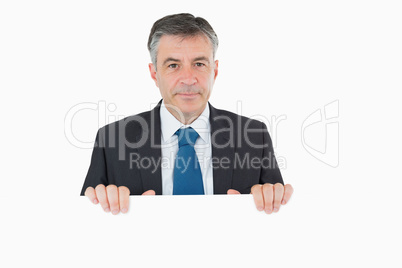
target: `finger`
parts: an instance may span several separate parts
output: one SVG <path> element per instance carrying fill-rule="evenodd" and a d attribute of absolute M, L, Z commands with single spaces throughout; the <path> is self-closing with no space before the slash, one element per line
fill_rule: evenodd
<path fill-rule="evenodd" d="M 129 205 L 129 199 L 130 191 L 127 187 L 123 186 L 121 186 L 118 188 L 119 192 L 119 198 L 120 208 L 122 212 L 122 213 L 126 213 L 128 211 Z"/>
<path fill-rule="evenodd" d="M 99 201 L 97 199 L 95 189 L 92 187 L 87 187 L 87 188 L 84 195 L 88 197 L 92 203 L 93 202 L 94 204 L 98 204 Z"/>
<path fill-rule="evenodd" d="M 105 212 L 110 212 L 110 210 L 107 196 L 106 191 L 106 187 L 102 184 L 100 184 L 96 186 L 95 190 L 97 198 L 99 201 L 101 206 Z"/>
<path fill-rule="evenodd" d="M 109 200 L 110 209 L 113 215 L 114 215 L 118 214 L 120 210 L 119 203 L 119 195 L 118 190 L 116 185 L 109 185 L 106 187 L 108 202 Z"/>
<path fill-rule="evenodd" d="M 282 198 L 283 200 L 284 189 L 283 185 L 280 183 L 276 183 L 273 188 L 274 188 L 274 201 L 273 208 L 274 212 L 278 212 L 281 204 Z"/>
<path fill-rule="evenodd" d="M 288 202 L 292 195 L 294 190 L 292 186 L 290 184 L 286 184 L 284 187 L 284 194 L 282 202 L 283 206 L 284 205 Z"/>
<path fill-rule="evenodd" d="M 258 211 L 262 211 L 264 208 L 264 202 L 262 190 L 262 185 L 258 184 L 255 184 L 251 189 L 251 193 L 253 196 L 254 201 L 257 209 Z"/>
<path fill-rule="evenodd" d="M 149 190 L 147 191 L 142 194 L 143 195 L 155 195 L 155 191 L 153 190 Z"/>
<path fill-rule="evenodd" d="M 228 195 L 233 194 L 240 194 L 240 192 L 236 190 L 232 189 L 229 189 L 227 192 Z"/>
<path fill-rule="evenodd" d="M 273 199 L 274 195 L 273 190 L 273 185 L 269 183 L 265 183 L 262 188 L 263 195 L 264 201 L 264 208 L 266 213 L 268 214 L 272 213 L 273 207 Z"/>

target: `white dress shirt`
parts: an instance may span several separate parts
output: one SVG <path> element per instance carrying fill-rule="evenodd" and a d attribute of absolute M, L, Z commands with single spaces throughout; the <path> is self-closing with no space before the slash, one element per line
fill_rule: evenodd
<path fill-rule="evenodd" d="M 204 193 L 208 195 L 213 195 L 213 189 L 212 158 L 211 135 L 209 117 L 210 112 L 208 103 L 200 116 L 189 125 L 185 125 L 176 119 L 167 109 L 163 100 L 160 108 L 161 128 L 161 147 L 162 145 L 161 153 L 162 159 L 161 163 L 162 185 L 162 195 L 173 195 L 173 175 L 175 159 L 178 151 L 178 138 L 175 132 L 180 128 L 192 127 L 199 135 L 195 143 L 194 148 L 200 164 L 204 189 Z"/>

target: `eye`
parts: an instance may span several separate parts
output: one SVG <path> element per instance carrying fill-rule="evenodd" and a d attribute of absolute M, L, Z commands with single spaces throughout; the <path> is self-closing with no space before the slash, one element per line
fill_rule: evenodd
<path fill-rule="evenodd" d="M 199 63 L 196 63 L 197 68 L 198 67 L 202 67 L 206 65 L 202 63 L 197 62 Z"/>
<path fill-rule="evenodd" d="M 167 67 L 170 68 L 174 69 L 178 67 L 178 64 L 171 64 Z"/>

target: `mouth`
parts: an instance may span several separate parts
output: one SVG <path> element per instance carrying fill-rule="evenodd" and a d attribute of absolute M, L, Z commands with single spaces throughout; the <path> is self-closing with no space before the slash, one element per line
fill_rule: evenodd
<path fill-rule="evenodd" d="M 177 93 L 177 95 L 181 98 L 187 99 L 191 99 L 195 98 L 200 94 L 198 93 Z"/>

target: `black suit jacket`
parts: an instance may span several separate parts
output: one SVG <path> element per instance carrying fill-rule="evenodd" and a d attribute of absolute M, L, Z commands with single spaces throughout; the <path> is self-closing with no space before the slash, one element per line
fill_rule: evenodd
<path fill-rule="evenodd" d="M 127 117 L 123 119 L 100 128 L 97 134 L 90 165 L 81 193 L 83 196 L 87 187 L 91 186 L 95 188 L 98 184 L 122 186 L 128 187 L 131 195 L 140 195 L 148 190 L 154 190 L 158 196 L 162 194 L 161 160 L 161 145 L 160 101 L 156 107 L 150 111 Z M 283 183 L 282 177 L 275 158 L 271 139 L 264 123 L 223 110 L 216 109 L 209 102 L 210 112 L 211 136 L 213 172 L 213 182 L 214 194 L 226 194 L 228 189 L 234 189 L 243 194 L 249 194 L 252 186 L 256 184 L 273 183 Z"/>

